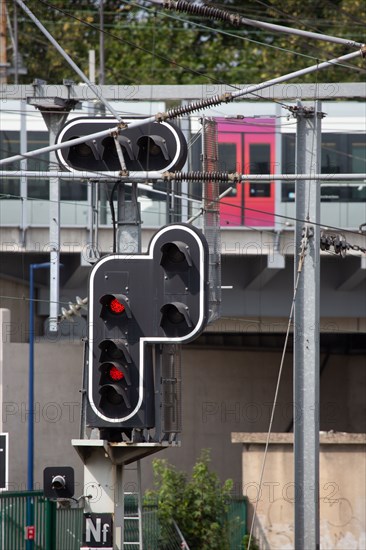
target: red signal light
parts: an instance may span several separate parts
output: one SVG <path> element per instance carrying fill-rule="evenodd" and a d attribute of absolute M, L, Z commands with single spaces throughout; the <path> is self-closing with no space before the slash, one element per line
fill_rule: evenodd
<path fill-rule="evenodd" d="M 124 377 L 124 375 L 117 367 L 113 366 L 110 369 L 109 374 L 110 378 L 115 381 L 119 381 L 123 379 Z"/>
<path fill-rule="evenodd" d="M 125 310 L 125 306 L 116 298 L 113 298 L 109 304 L 109 307 L 112 313 L 119 314 L 123 313 Z"/>

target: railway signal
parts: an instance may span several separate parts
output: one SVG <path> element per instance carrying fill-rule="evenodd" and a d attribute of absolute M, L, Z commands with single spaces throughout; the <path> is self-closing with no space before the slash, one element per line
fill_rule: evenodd
<path fill-rule="evenodd" d="M 51 499 L 64 498 L 73 498 L 75 488 L 74 475 L 74 471 L 72 467 L 65 466 L 67 467 L 46 467 L 43 472 L 44 476 L 44 496 Z"/>
<path fill-rule="evenodd" d="M 111 174 L 118 175 L 122 169 L 134 172 L 156 171 L 161 172 L 179 170 L 184 166 L 187 156 L 187 143 L 181 130 L 175 125 L 169 122 L 149 122 L 133 127 L 128 127 L 134 119 L 125 119 L 127 127 L 116 132 L 117 121 L 113 118 L 90 118 L 81 117 L 72 120 L 63 127 L 56 138 L 57 144 L 66 142 L 73 139 L 111 129 L 110 135 L 88 140 L 82 143 L 61 149 L 57 151 L 58 160 L 61 166 L 68 171 L 95 171 L 101 174 Z M 120 163 L 122 157 L 125 167 Z"/>
<path fill-rule="evenodd" d="M 89 322 L 88 425 L 104 430 L 105 434 L 136 428 L 151 428 L 155 426 L 154 411 L 154 382 L 152 362 L 152 345 L 160 343 L 181 343 L 188 342 L 198 337 L 207 324 L 208 316 L 208 247 L 206 239 L 200 231 L 186 224 L 174 224 L 160 229 L 152 239 L 146 253 L 135 255 L 115 254 L 103 257 L 92 269 L 89 284 L 89 299 L 90 307 Z"/>

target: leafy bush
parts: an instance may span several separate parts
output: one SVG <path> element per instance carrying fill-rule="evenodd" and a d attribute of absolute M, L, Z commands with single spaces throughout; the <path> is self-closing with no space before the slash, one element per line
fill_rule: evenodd
<path fill-rule="evenodd" d="M 250 545 L 250 549 L 249 550 L 260 550 L 256 540 L 253 536 L 251 539 Z M 249 535 L 245 535 L 243 541 L 243 548 L 244 550 L 248 550 L 249 541 Z"/>
<path fill-rule="evenodd" d="M 210 454 L 208 450 L 203 450 L 193 469 L 190 480 L 185 473 L 178 471 L 165 460 L 157 459 L 153 461 L 154 479 L 156 490 L 148 492 L 145 497 L 145 502 L 157 501 L 159 519 L 162 529 L 162 534 L 159 548 L 163 549 L 168 542 L 167 537 L 167 529 L 175 519 L 188 544 L 192 548 L 203 550 L 229 550 L 227 523 L 227 504 L 233 484 L 231 480 L 227 480 L 222 486 L 216 473 L 209 470 Z"/>

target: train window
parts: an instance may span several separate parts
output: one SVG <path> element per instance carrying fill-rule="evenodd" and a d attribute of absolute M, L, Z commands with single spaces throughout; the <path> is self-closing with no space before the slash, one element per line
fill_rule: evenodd
<path fill-rule="evenodd" d="M 49 200 L 49 183 L 48 179 L 42 179 L 28 178 L 28 197 L 32 199 L 43 200 Z"/>
<path fill-rule="evenodd" d="M 287 174 L 296 173 L 295 162 L 295 134 L 283 134 L 282 141 L 282 173 Z"/>
<path fill-rule="evenodd" d="M 358 184 L 344 184 L 344 181 L 343 184 L 333 185 L 323 184 L 321 187 L 321 201 L 324 202 L 366 202 L 366 184 L 362 183 Z"/>
<path fill-rule="evenodd" d="M 14 155 L 19 153 L 20 148 L 19 141 L 19 132 L 15 131 L 0 131 L 0 158 L 3 159 Z M 15 163 L 8 164 L 6 169 L 10 170 L 15 169 L 19 169 L 19 162 Z"/>
<path fill-rule="evenodd" d="M 339 136 L 330 136 L 324 135 L 322 140 L 321 153 L 321 172 L 327 174 L 333 174 L 343 172 L 345 171 L 345 164 L 344 159 L 339 153 L 341 149 L 339 141 Z"/>
<path fill-rule="evenodd" d="M 36 150 L 49 145 L 49 140 L 47 132 L 29 131 L 27 134 L 27 142 L 28 150 L 31 151 Z M 49 170 L 49 153 L 44 153 L 38 156 L 27 160 L 27 169 L 34 171 L 45 171 Z"/>
<path fill-rule="evenodd" d="M 0 131 L 0 158 L 4 159 L 19 153 L 19 132 L 13 131 Z M 12 199 L 20 197 L 20 178 L 6 177 L 4 176 L 0 178 L 0 199 Z M 15 163 L 12 163 L 6 166 L 6 169 L 11 170 L 19 170 L 19 162 Z"/>
<path fill-rule="evenodd" d="M 293 202 L 295 198 L 295 183 L 293 183 L 283 182 L 282 185 L 281 190 L 282 188 L 281 196 L 282 202 Z"/>
<path fill-rule="evenodd" d="M 328 174 L 347 173 L 362 173 L 366 172 L 366 139 L 364 134 L 336 134 L 324 133 L 322 136 L 321 160 L 322 164 L 321 169 L 322 173 Z M 322 202 L 364 202 L 366 199 L 366 186 L 363 181 L 359 183 L 339 181 L 335 179 L 330 183 L 326 182 L 321 184 L 321 198 Z M 282 142 L 282 171 L 284 174 L 289 173 L 295 173 L 295 134 L 284 134 Z M 283 182 L 281 196 L 283 202 L 290 202 L 295 200 L 295 186 L 294 182 Z"/>
<path fill-rule="evenodd" d="M 226 172 L 237 172 L 238 168 L 237 164 L 236 143 L 218 143 L 219 171 Z"/>
<path fill-rule="evenodd" d="M 250 163 L 249 161 L 248 172 L 250 174 L 270 174 L 270 144 L 260 144 L 254 143 L 249 146 Z"/>
<path fill-rule="evenodd" d="M 270 183 L 265 182 L 255 183 L 250 182 L 250 196 L 253 197 L 270 197 L 271 195 L 271 187 Z"/>
<path fill-rule="evenodd" d="M 351 146 L 351 171 L 355 173 L 366 173 L 366 139 L 362 136 L 362 141 L 358 142 L 352 141 Z"/>
<path fill-rule="evenodd" d="M 20 182 L 19 178 L 5 177 L 5 176 L 0 178 L 0 200 L 7 199 L 16 199 L 20 198 Z"/>
<path fill-rule="evenodd" d="M 49 180 L 46 178 L 28 178 L 28 197 L 32 199 L 43 200 L 49 200 Z M 29 152 L 49 145 L 49 141 L 48 134 L 45 132 L 31 131 L 27 133 L 27 143 Z M 49 154 L 47 153 L 27 160 L 27 169 L 34 171 L 48 171 L 50 167 L 49 164 Z"/>
<path fill-rule="evenodd" d="M 238 171 L 237 156 L 237 147 L 235 143 L 218 143 L 218 170 L 222 172 L 234 173 Z M 219 193 L 223 193 L 227 188 L 228 184 L 226 183 L 220 184 Z M 232 187 L 234 188 L 228 196 L 235 196 L 237 192 L 236 187 Z"/>
<path fill-rule="evenodd" d="M 64 201 L 74 201 L 87 200 L 87 184 L 82 182 L 73 181 L 65 180 L 61 180 L 60 187 L 60 199 Z"/>
<path fill-rule="evenodd" d="M 253 143 L 249 145 L 249 150 L 250 160 L 248 168 L 249 174 L 270 174 L 270 144 L 261 144 Z M 263 197 L 270 197 L 271 193 L 271 186 L 269 182 L 250 182 L 250 186 L 249 190 L 250 196 L 258 198 Z"/>

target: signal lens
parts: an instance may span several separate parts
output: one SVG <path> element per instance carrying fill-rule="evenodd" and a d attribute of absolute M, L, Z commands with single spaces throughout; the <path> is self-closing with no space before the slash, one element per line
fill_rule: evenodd
<path fill-rule="evenodd" d="M 120 405 L 123 401 L 122 395 L 112 386 L 111 386 L 104 388 L 103 394 L 106 400 L 112 405 Z"/>
<path fill-rule="evenodd" d="M 168 243 L 170 244 L 166 245 L 165 252 L 168 260 L 173 263 L 180 263 L 185 261 L 185 256 L 183 252 L 173 243 Z"/>
<path fill-rule="evenodd" d="M 114 298 L 115 299 L 112 299 L 109 305 L 111 312 L 116 314 L 120 314 L 124 312 L 125 311 L 125 307 L 118 299 Z"/>
<path fill-rule="evenodd" d="M 172 304 L 171 306 L 167 308 L 166 315 L 167 313 L 167 319 L 173 324 L 179 324 L 185 321 L 184 315 L 174 306 Z"/>
<path fill-rule="evenodd" d="M 124 374 L 116 367 L 114 366 L 110 369 L 109 374 L 110 378 L 115 381 L 119 381 L 123 379 L 124 378 Z"/>
<path fill-rule="evenodd" d="M 75 146 L 74 147 L 75 153 L 81 157 L 85 158 L 94 156 L 93 155 L 93 153 L 90 147 L 86 143 L 82 143 Z"/>

